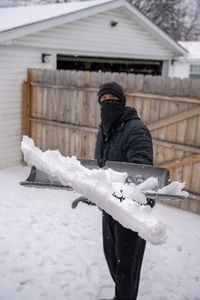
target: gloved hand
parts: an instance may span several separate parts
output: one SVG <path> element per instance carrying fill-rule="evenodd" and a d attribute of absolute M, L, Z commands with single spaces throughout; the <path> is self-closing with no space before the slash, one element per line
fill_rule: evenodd
<path fill-rule="evenodd" d="M 147 198 L 147 203 L 144 205 L 149 205 L 152 209 L 155 205 L 155 200 L 150 198 Z"/>

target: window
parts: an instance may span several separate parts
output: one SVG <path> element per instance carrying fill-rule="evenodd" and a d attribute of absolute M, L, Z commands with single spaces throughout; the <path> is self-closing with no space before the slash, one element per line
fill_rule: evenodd
<path fill-rule="evenodd" d="M 119 72 L 139 74 L 148 75 L 161 75 L 162 69 L 162 61 L 155 61 L 141 60 L 131 59 L 133 60 L 126 59 L 112 58 L 90 57 L 76 56 L 76 57 L 61 55 L 57 55 L 57 69 L 72 70 L 76 70 L 102 72 Z"/>
<path fill-rule="evenodd" d="M 200 64 L 198 65 L 190 65 L 190 78 L 200 78 Z"/>

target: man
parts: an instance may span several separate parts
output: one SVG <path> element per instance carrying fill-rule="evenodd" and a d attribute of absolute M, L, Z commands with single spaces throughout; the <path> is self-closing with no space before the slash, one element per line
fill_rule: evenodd
<path fill-rule="evenodd" d="M 98 94 L 98 99 L 101 111 L 101 122 L 97 138 L 95 154 L 97 159 L 97 162 L 100 167 L 104 167 L 106 160 L 124 162 L 131 162 L 151 165 L 153 161 L 152 139 L 149 131 L 137 114 L 136 108 L 125 107 L 126 99 L 122 87 L 115 82 L 110 82 L 100 86 Z M 123 300 L 135 300 L 137 297 L 141 267 L 146 243 L 143 239 L 139 237 L 137 233 L 125 228 L 121 225 L 105 212 L 103 212 L 103 244 L 105 257 L 109 268 L 110 273 L 115 283 L 115 297 L 112 299 Z"/>

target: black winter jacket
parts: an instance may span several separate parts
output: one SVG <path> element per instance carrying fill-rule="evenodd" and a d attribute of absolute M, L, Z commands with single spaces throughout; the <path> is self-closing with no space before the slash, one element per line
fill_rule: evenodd
<path fill-rule="evenodd" d="M 95 152 L 95 156 L 97 160 L 97 164 L 102 168 L 105 164 L 106 160 L 124 162 L 130 162 L 142 164 L 153 165 L 153 151 L 152 140 L 151 135 L 148 129 L 138 116 L 136 110 L 133 108 L 127 107 L 124 115 L 120 123 L 117 127 L 113 132 L 110 138 L 106 139 L 101 126 L 100 127 L 98 132 Z"/>

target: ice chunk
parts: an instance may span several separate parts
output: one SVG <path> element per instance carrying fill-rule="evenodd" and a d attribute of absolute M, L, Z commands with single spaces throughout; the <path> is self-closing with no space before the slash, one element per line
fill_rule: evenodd
<path fill-rule="evenodd" d="M 181 182 L 175 181 L 166 186 L 161 189 L 160 189 L 156 192 L 159 194 L 178 195 L 187 197 L 189 196 L 188 192 L 184 191 L 183 190 L 185 186 L 185 182 Z"/>

